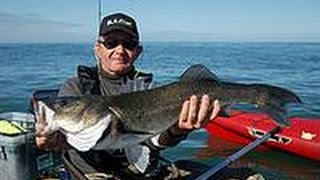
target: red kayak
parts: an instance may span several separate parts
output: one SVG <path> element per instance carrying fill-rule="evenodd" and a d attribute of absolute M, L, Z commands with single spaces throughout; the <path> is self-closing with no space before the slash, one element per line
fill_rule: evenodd
<path fill-rule="evenodd" d="M 320 161 L 320 119 L 310 119 L 294 117 L 290 119 L 291 121 L 291 126 L 283 129 L 278 133 L 267 141 L 264 145 L 270 148 L 278 149 L 298 155 L 307 158 L 315 160 Z M 263 136 L 267 132 L 274 128 L 277 125 L 265 115 L 261 114 L 237 111 L 233 111 L 230 117 L 219 117 L 207 125 L 206 130 L 213 135 L 228 141 L 242 144 L 246 144 L 259 137 Z"/>

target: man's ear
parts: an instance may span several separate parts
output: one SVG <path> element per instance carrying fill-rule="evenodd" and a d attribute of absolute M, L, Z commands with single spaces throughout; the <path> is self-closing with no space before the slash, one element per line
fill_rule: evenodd
<path fill-rule="evenodd" d="M 103 47 L 101 43 L 97 42 L 96 42 L 93 49 L 94 49 L 94 53 L 97 58 L 97 60 L 99 60 L 101 56 L 101 52 Z"/>

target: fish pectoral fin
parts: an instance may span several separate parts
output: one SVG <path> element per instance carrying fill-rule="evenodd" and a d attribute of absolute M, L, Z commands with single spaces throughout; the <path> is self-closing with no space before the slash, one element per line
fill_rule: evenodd
<path fill-rule="evenodd" d="M 274 121 L 279 125 L 282 127 L 287 127 L 291 125 L 291 124 L 288 117 L 287 110 L 283 107 L 278 106 L 269 104 L 264 104 L 266 105 L 261 105 L 257 107 L 261 110 L 261 111 L 265 113 Z"/>

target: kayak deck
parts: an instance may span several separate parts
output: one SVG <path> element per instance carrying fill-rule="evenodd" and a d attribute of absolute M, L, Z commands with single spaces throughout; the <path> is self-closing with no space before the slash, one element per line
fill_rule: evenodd
<path fill-rule="evenodd" d="M 299 156 L 315 160 L 320 161 L 320 119 L 311 119 L 295 117 L 290 119 L 292 126 L 284 128 L 278 133 L 271 138 L 269 138 L 265 144 L 267 147 L 292 153 Z M 257 138 L 259 138 L 276 126 L 277 125 L 264 114 L 253 113 L 238 111 L 232 111 L 230 117 L 219 117 L 207 125 L 206 130 L 211 134 L 228 141 L 242 144 L 246 144 Z"/>

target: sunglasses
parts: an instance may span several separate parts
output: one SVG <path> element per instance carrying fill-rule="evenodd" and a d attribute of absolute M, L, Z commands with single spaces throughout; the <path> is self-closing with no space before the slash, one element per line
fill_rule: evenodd
<path fill-rule="evenodd" d="M 103 44 L 107 49 L 112 49 L 116 47 L 121 44 L 123 47 L 129 50 L 133 50 L 138 46 L 138 42 L 137 40 L 127 39 L 119 39 L 107 38 L 106 40 L 98 41 L 98 42 Z"/>

